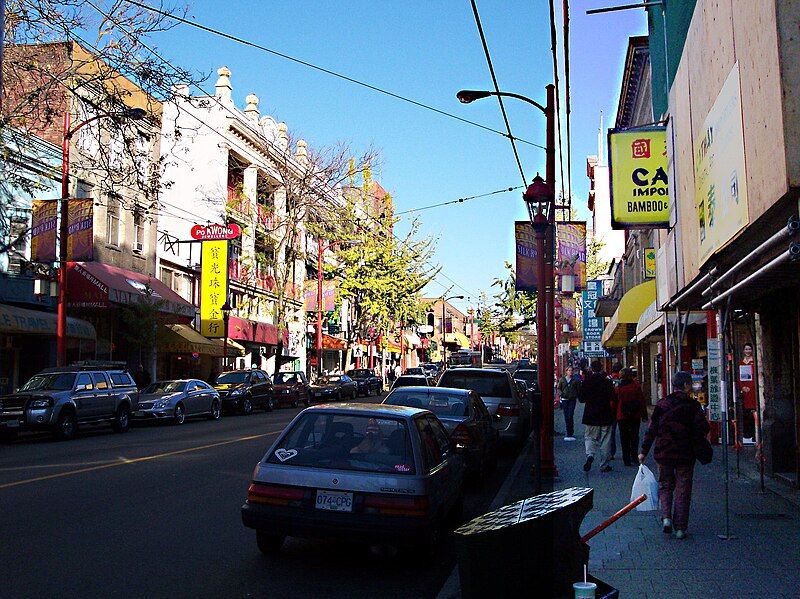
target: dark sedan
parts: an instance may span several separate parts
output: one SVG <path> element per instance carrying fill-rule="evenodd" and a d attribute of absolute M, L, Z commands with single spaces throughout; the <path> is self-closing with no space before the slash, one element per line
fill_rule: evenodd
<path fill-rule="evenodd" d="M 356 382 L 347 375 L 327 375 L 322 377 L 311 385 L 311 394 L 313 399 L 317 401 L 340 401 L 344 399 L 356 399 L 358 394 L 358 386 Z"/>
<path fill-rule="evenodd" d="M 203 381 L 195 379 L 187 380 L 171 380 L 154 382 L 141 391 L 137 410 L 132 415 L 134 419 L 166 420 L 178 425 L 183 424 L 187 417 L 198 416 L 206 416 L 213 420 L 220 419 L 221 405 L 219 393 Z"/>
<path fill-rule="evenodd" d="M 217 377 L 213 385 L 220 395 L 223 409 L 232 412 L 239 412 L 246 415 L 251 414 L 254 409 L 260 407 L 268 411 L 272 411 L 274 402 L 272 381 L 264 371 L 256 369 L 223 372 Z"/>
<path fill-rule="evenodd" d="M 436 387 L 403 387 L 390 392 L 383 404 L 420 408 L 433 412 L 442 423 L 450 436 L 451 441 L 462 448 L 467 467 L 467 473 L 473 481 L 479 481 L 496 466 L 499 437 L 498 431 L 494 428 L 492 419 L 485 405 L 478 394 L 471 390 Z"/>
<path fill-rule="evenodd" d="M 373 370 L 366 368 L 349 370 L 347 374 L 358 384 L 358 393 L 367 396 L 374 394 L 379 396 L 383 388 L 383 380 L 375 374 Z"/>
<path fill-rule="evenodd" d="M 404 374 L 397 378 L 390 389 L 393 390 L 401 387 L 414 386 L 427 386 L 432 387 L 436 386 L 435 380 L 424 375 L 408 374 Z"/>
<path fill-rule="evenodd" d="M 307 407 L 309 407 L 311 391 L 305 373 L 301 371 L 286 371 L 276 373 L 273 378 L 273 391 L 274 403 L 278 405 L 289 405 L 295 409 L 301 401 Z"/>

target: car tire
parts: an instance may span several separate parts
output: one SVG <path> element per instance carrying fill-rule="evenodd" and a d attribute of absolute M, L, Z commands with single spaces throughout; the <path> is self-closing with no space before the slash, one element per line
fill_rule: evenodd
<path fill-rule="evenodd" d="M 309 407 L 310 405 L 310 398 L 311 397 L 307 396 L 306 397 L 304 400 L 304 405 L 305 407 Z"/>
<path fill-rule="evenodd" d="M 253 407 L 251 399 L 249 397 L 245 397 L 242 401 L 241 411 L 243 415 L 250 415 L 253 411 Z"/>
<path fill-rule="evenodd" d="M 211 420 L 219 420 L 221 416 L 221 408 L 219 400 L 214 400 L 211 405 L 211 411 L 208 417 Z"/>
<path fill-rule="evenodd" d="M 257 545 L 262 554 L 268 555 L 272 555 L 279 552 L 285 541 L 285 536 L 283 535 L 269 533 L 262 531 L 256 531 L 256 537 Z"/>
<path fill-rule="evenodd" d="M 180 425 L 184 424 L 186 418 L 185 407 L 180 402 L 175 406 L 175 410 L 173 416 L 173 425 Z"/>
<path fill-rule="evenodd" d="M 112 429 L 118 433 L 123 433 L 128 431 L 130 427 L 130 408 L 125 404 L 121 404 L 117 410 L 112 421 Z"/>
<path fill-rule="evenodd" d="M 298 406 L 298 401 L 299 400 L 295 399 L 291 402 L 291 407 L 293 408 L 297 408 Z"/>
<path fill-rule="evenodd" d="M 266 412 L 271 412 L 276 408 L 278 404 L 275 401 L 273 397 L 268 397 L 264 408 Z"/>
<path fill-rule="evenodd" d="M 73 439 L 77 431 L 77 422 L 75 414 L 72 410 L 62 410 L 58 418 L 53 431 L 56 438 L 61 441 L 65 441 Z"/>

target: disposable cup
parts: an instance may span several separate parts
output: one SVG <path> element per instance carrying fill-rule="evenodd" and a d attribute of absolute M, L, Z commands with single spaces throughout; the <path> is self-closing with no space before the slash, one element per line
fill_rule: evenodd
<path fill-rule="evenodd" d="M 574 594 L 575 599 L 594 599 L 596 594 L 597 585 L 592 582 L 577 582 L 573 584 Z"/>

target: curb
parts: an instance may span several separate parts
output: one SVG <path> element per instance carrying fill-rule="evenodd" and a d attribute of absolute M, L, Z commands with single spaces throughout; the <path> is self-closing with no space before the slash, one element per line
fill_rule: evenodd
<path fill-rule="evenodd" d="M 525 462 L 534 442 L 534 437 L 532 432 L 516 459 L 512 467 L 503 483 L 493 499 L 487 511 L 494 511 L 504 505 L 510 493 L 511 488 Z M 460 599 L 461 595 L 460 582 L 458 569 L 458 565 L 456 565 L 442 587 L 437 595 L 437 599 Z"/>

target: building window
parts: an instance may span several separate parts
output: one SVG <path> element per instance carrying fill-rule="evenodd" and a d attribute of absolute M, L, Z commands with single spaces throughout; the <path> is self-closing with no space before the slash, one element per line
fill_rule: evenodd
<path fill-rule="evenodd" d="M 138 132 L 136 140 L 135 151 L 135 164 L 139 181 L 139 183 L 143 185 L 147 183 L 149 166 L 149 155 L 150 139 L 144 132 Z"/>
<path fill-rule="evenodd" d="M 108 196 L 107 201 L 107 212 L 106 227 L 107 231 L 106 242 L 110 245 L 115 246 L 119 246 L 120 240 L 120 225 L 121 203 L 119 199 L 113 196 Z"/>
<path fill-rule="evenodd" d="M 141 254 L 144 248 L 145 224 L 145 220 L 141 209 L 137 208 L 134 212 L 134 227 L 133 252 Z"/>

